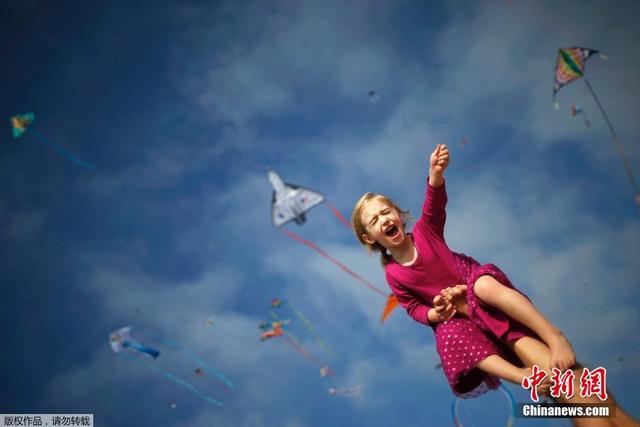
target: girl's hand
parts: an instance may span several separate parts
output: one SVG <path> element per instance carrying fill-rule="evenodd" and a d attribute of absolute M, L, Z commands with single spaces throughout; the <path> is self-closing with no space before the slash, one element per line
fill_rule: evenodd
<path fill-rule="evenodd" d="M 445 144 L 438 144 L 432 153 L 430 157 L 430 174 L 433 173 L 442 174 L 448 166 L 449 162 L 449 156 L 448 149 Z"/>
<path fill-rule="evenodd" d="M 440 295 L 437 295 L 433 301 L 435 311 L 439 321 L 444 321 L 449 319 L 456 314 L 456 309 L 454 305 L 450 303 L 447 299 Z"/>
<path fill-rule="evenodd" d="M 440 295 L 448 301 L 452 305 L 453 305 L 456 311 L 466 316 L 468 312 L 467 307 L 466 295 L 467 287 L 466 285 L 458 285 L 446 288 L 440 291 Z"/>

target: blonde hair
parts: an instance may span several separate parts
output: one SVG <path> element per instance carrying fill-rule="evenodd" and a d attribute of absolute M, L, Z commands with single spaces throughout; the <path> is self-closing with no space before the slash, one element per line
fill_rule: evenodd
<path fill-rule="evenodd" d="M 387 204 L 397 210 L 403 220 L 403 227 L 406 227 L 406 223 L 413 219 L 408 210 L 404 210 L 400 208 L 388 197 L 375 193 L 369 192 L 361 196 L 354 207 L 351 220 L 353 229 L 359 242 L 363 245 L 366 246 L 369 252 L 380 252 L 381 255 L 380 260 L 382 267 L 386 266 L 391 261 L 391 254 L 387 253 L 387 249 L 378 242 L 371 244 L 367 242 L 363 239 L 363 235 L 367 234 L 366 226 L 362 222 L 362 214 L 365 206 L 373 199 L 377 199 Z"/>

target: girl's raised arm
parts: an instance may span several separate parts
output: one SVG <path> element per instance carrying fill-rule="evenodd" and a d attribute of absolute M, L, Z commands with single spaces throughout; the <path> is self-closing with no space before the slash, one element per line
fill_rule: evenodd
<path fill-rule="evenodd" d="M 447 196 L 444 179 L 444 170 L 448 167 L 449 161 L 449 155 L 447 147 L 443 144 L 438 144 L 430 157 L 430 163 L 429 174 L 426 186 L 426 196 L 422 211 L 422 218 L 416 223 L 416 227 L 425 226 L 431 228 L 440 238 L 444 239 L 443 235 L 446 218 L 446 212 Z"/>

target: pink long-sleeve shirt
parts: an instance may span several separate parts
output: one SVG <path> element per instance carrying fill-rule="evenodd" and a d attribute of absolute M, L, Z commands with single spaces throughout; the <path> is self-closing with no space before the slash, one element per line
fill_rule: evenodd
<path fill-rule="evenodd" d="M 447 245 L 444 238 L 444 230 L 446 215 L 447 194 L 444 182 L 440 187 L 432 187 L 427 181 L 426 197 L 420 218 L 416 222 L 411 236 L 418 253 L 415 262 L 409 266 L 403 266 L 392 259 L 385 267 L 386 278 L 392 291 L 400 303 L 415 321 L 432 326 L 428 319 L 428 312 L 433 306 L 433 299 L 444 288 L 463 283 L 462 278 L 456 266 L 456 257 L 468 257 L 452 252 Z"/>

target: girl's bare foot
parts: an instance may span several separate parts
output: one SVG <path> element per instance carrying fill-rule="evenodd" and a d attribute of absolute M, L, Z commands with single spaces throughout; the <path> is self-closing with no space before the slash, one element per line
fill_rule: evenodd
<path fill-rule="evenodd" d="M 561 332 L 559 332 L 551 338 L 548 343 L 550 350 L 550 368 L 556 367 L 562 371 L 564 371 L 572 367 L 576 362 L 575 353 L 570 343 Z"/>

